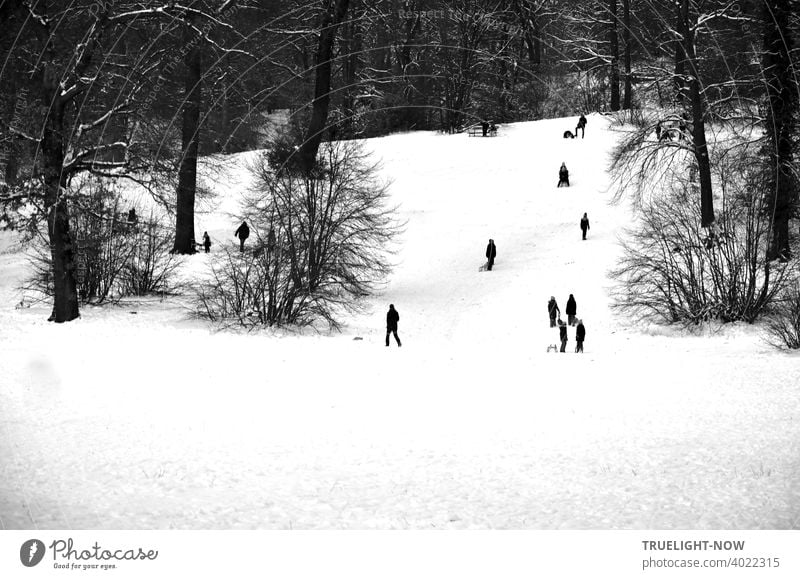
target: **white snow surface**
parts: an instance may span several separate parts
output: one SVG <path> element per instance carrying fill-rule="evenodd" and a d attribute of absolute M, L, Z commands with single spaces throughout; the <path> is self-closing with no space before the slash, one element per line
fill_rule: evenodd
<path fill-rule="evenodd" d="M 734 325 L 691 335 L 675 329 L 643 325 L 609 308 L 610 270 L 619 255 L 618 237 L 633 220 L 628 206 L 609 204 L 607 156 L 617 137 L 603 116 L 590 115 L 585 139 L 561 139 L 575 119 L 559 119 L 502 126 L 496 139 L 411 132 L 367 141 L 391 182 L 391 196 L 407 226 L 399 241 L 396 267 L 382 295 L 370 299 L 367 313 L 346 319 L 342 333 L 220 331 L 189 316 L 181 299 L 128 301 L 119 306 L 83 308 L 81 320 L 61 325 L 47 323 L 48 305 L 15 308 L 27 266 L 23 252 L 3 234 L 0 259 L 0 528 L 9 529 L 791 529 L 800 528 L 800 356 L 770 348 L 759 326 Z M 246 186 L 248 153 L 232 157 L 227 176 L 214 182 L 220 200 L 213 213 L 198 216 L 198 237 L 207 229 L 215 243 L 211 254 L 186 258 L 185 273 L 200 272 L 223 243 L 233 245 L 239 195 Z M 558 333 L 549 327 L 545 302 L 554 294 L 563 312 L 569 292 L 574 294 L 587 331 L 584 354 L 575 354 L 572 327 L 566 354 L 545 352 Z M 387 304 L 399 309 L 402 348 L 383 346 Z M 494 272 L 478 272 L 490 236 L 499 250 Z M 571 188 L 556 189 L 557 170 L 563 160 L 570 170 Z M 592 224 L 588 239 L 582 242 L 578 221 L 586 211 Z"/>

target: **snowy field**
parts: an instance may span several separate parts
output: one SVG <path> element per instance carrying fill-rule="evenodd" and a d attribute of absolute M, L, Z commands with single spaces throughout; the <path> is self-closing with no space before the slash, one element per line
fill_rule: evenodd
<path fill-rule="evenodd" d="M 180 300 L 127 302 L 118 307 L 84 308 L 80 321 L 59 325 L 48 323 L 46 305 L 16 309 L 26 258 L 4 233 L 0 260 L 0 529 L 708 529 L 800 529 L 800 356 L 775 351 L 765 343 L 760 328 L 738 325 L 696 335 L 644 326 L 609 309 L 610 270 L 618 255 L 617 237 L 632 220 L 628 207 L 609 205 L 607 157 L 616 137 L 603 117 L 591 115 L 584 140 L 563 140 L 561 134 L 575 119 L 505 125 L 496 139 L 414 133 L 370 140 L 407 226 L 400 242 L 396 268 L 383 295 L 373 297 L 367 314 L 347 320 L 340 335 L 219 332 L 188 316 Z M 237 196 L 246 185 L 245 155 L 216 186 L 222 199 L 215 212 L 198 218 L 198 236 L 207 229 L 216 245 L 233 242 Z M 548 327 L 546 301 L 554 294 L 562 310 L 573 292 L 587 331 L 584 355 L 574 353 L 574 328 L 564 355 L 545 352 L 558 333 Z M 399 309 L 402 348 L 383 346 L 387 304 Z M 488 238 L 495 238 L 499 255 L 493 272 L 478 272 Z M 573 187 L 556 189 L 557 169 L 565 160 Z M 199 271 L 213 254 L 188 257 L 186 272 Z M 586 211 L 592 224 L 588 239 L 582 242 L 578 222 Z"/>

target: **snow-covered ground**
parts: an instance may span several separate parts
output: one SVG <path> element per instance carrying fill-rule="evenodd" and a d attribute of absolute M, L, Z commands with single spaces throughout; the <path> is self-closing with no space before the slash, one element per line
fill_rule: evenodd
<path fill-rule="evenodd" d="M 120 307 L 84 308 L 80 321 L 59 325 L 47 323 L 47 305 L 15 309 L 26 261 L 5 234 L 0 264 L 0 528 L 106 529 L 231 528 L 487 529 L 800 528 L 800 357 L 769 348 L 757 327 L 736 325 L 700 336 L 642 326 L 609 308 L 609 270 L 618 255 L 617 237 L 631 219 L 628 207 L 608 205 L 607 155 L 616 138 L 603 117 L 591 115 L 584 140 L 563 140 L 561 134 L 575 119 L 508 125 L 493 139 L 413 133 L 371 140 L 406 225 L 387 292 L 371 300 L 369 313 L 348 320 L 341 335 L 219 332 L 188 316 L 179 300 L 128 302 Z M 215 213 L 198 217 L 199 234 L 208 229 L 217 247 L 234 241 L 236 200 L 246 184 L 245 156 L 216 186 L 221 200 Z M 574 354 L 574 329 L 565 355 L 545 352 L 557 338 L 547 321 L 546 302 L 554 294 L 562 309 L 573 292 L 587 330 L 584 355 Z M 403 348 L 383 346 L 387 304 L 398 307 Z M 499 248 L 494 272 L 478 272 L 490 236 Z M 556 189 L 557 168 L 565 160 L 573 187 Z M 592 222 L 588 240 L 582 242 L 578 222 L 585 211 Z M 210 255 L 191 256 L 187 271 L 199 270 Z"/>

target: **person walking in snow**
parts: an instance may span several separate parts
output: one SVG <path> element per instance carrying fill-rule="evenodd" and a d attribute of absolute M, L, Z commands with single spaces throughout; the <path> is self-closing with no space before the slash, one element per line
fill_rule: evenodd
<path fill-rule="evenodd" d="M 563 185 L 569 186 L 569 172 L 566 166 L 564 161 L 559 170 L 559 179 L 557 187 L 561 187 Z"/>
<path fill-rule="evenodd" d="M 569 326 L 574 326 L 576 319 L 576 302 L 574 298 L 573 294 L 570 294 L 566 306 L 566 313 L 568 317 L 568 322 L 567 322 Z"/>
<path fill-rule="evenodd" d="M 587 121 L 586 117 L 582 114 L 581 114 L 576 127 L 575 135 L 577 138 L 577 133 L 579 128 L 581 131 L 581 138 L 584 138 L 585 127 L 587 123 Z"/>
<path fill-rule="evenodd" d="M 578 352 L 583 353 L 583 344 L 585 337 L 585 328 L 582 319 L 580 319 L 577 326 L 576 331 L 576 345 L 575 352 L 578 353 Z"/>
<path fill-rule="evenodd" d="M 240 241 L 240 252 L 244 252 L 244 246 L 245 240 L 249 237 L 250 231 L 249 227 L 244 220 L 241 225 L 237 229 L 234 234 Z"/>
<path fill-rule="evenodd" d="M 489 123 L 486 119 L 481 122 L 482 136 L 486 137 L 488 133 L 489 129 Z"/>
<path fill-rule="evenodd" d="M 206 230 L 203 235 L 203 242 L 202 242 L 204 249 L 205 253 L 209 253 L 210 251 L 211 242 L 210 237 L 207 232 Z"/>
<path fill-rule="evenodd" d="M 556 327 L 556 320 L 557 316 L 560 316 L 560 310 L 554 297 L 552 295 L 548 303 L 548 312 L 550 320 L 550 327 Z"/>
<path fill-rule="evenodd" d="M 385 343 L 387 348 L 390 344 L 390 334 L 393 334 L 398 346 L 401 347 L 401 342 L 397 333 L 399 318 L 399 313 L 395 309 L 393 304 L 390 303 L 386 318 L 387 322 L 387 329 Z"/>
<path fill-rule="evenodd" d="M 487 246 L 485 254 L 488 261 L 487 264 L 487 270 L 491 271 L 496 257 L 496 253 L 497 253 L 495 244 L 493 239 L 489 239 L 489 242 Z"/>
<path fill-rule="evenodd" d="M 567 333 L 567 324 L 565 323 L 559 318 L 558 320 L 559 336 L 561 343 L 560 353 L 565 353 L 566 349 L 566 345 L 568 340 Z"/>
<path fill-rule="evenodd" d="M 582 239 L 586 241 L 586 236 L 587 232 L 590 228 L 588 217 L 586 212 L 581 219 L 580 223 L 580 227 L 582 231 Z"/>

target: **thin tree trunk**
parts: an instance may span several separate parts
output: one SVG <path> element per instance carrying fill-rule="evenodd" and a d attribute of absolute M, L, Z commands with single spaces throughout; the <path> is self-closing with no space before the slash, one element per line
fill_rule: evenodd
<path fill-rule="evenodd" d="M 620 110 L 619 71 L 619 49 L 617 23 L 617 0 L 610 0 L 608 5 L 610 22 L 609 23 L 608 36 L 610 47 L 611 59 L 609 79 L 610 83 L 610 107 L 612 111 L 616 111 Z"/>
<path fill-rule="evenodd" d="M 57 94 L 59 86 L 55 76 L 50 70 L 44 73 L 43 90 L 43 102 L 48 110 L 45 121 L 41 144 L 44 167 L 44 191 L 54 288 L 54 305 L 50 320 L 59 323 L 71 321 L 79 317 L 79 308 L 77 286 L 74 274 L 75 267 L 73 246 L 69 224 L 69 217 L 63 172 L 64 150 L 64 107 Z"/>
<path fill-rule="evenodd" d="M 631 65 L 631 37 L 630 4 L 630 0 L 623 0 L 623 28 L 624 50 L 624 92 L 622 109 L 630 110 L 632 106 L 632 88 Z"/>
<path fill-rule="evenodd" d="M 682 0 L 681 17 L 679 30 L 683 41 L 683 49 L 686 64 L 690 78 L 689 83 L 689 93 L 692 117 L 691 122 L 694 154 L 698 165 L 698 172 L 700 183 L 701 209 L 701 226 L 705 228 L 709 227 L 714 223 L 715 219 L 713 204 L 713 192 L 709 156 L 704 124 L 705 112 L 705 104 L 700 86 L 699 71 L 695 54 L 694 37 L 689 22 L 689 0 Z"/>
<path fill-rule="evenodd" d="M 335 41 L 337 28 L 344 18 L 349 4 L 349 0 L 327 0 L 322 20 L 316 58 L 315 90 L 312 105 L 312 113 L 308 128 L 305 135 L 305 139 L 297 151 L 297 161 L 300 168 L 307 173 L 312 170 L 316 162 L 316 157 L 327 122 L 330 98 L 333 46 Z"/>
<path fill-rule="evenodd" d="M 676 16 L 676 30 L 679 31 L 679 37 L 675 42 L 675 59 L 673 80 L 676 100 L 681 104 L 684 99 L 684 76 L 686 72 L 686 55 L 684 49 L 684 39 L 680 37 L 680 33 L 683 29 L 683 23 L 688 20 L 688 2 L 685 0 L 675 0 Z"/>
<path fill-rule="evenodd" d="M 795 131 L 793 112 L 796 107 L 798 86 L 792 74 L 791 52 L 793 47 L 792 33 L 789 26 L 790 12 L 789 0 L 764 0 L 762 15 L 764 30 L 764 42 L 763 65 L 769 107 L 767 113 L 766 131 L 769 138 L 768 177 L 768 206 L 772 220 L 772 236 L 767 258 L 788 261 L 791 257 L 789 233 L 789 224 L 793 205 L 797 198 L 797 184 L 792 173 L 793 159 L 792 143 Z"/>
<path fill-rule="evenodd" d="M 202 63 L 199 47 L 194 46 L 187 53 L 184 59 L 185 69 L 184 87 L 185 91 L 185 102 L 182 113 L 182 155 L 179 170 L 179 180 L 177 194 L 176 219 L 176 232 L 173 253 L 188 254 L 195 252 L 194 211 L 195 202 L 198 148 L 200 124 Z M 187 26 L 185 36 L 187 42 L 191 42 L 190 33 Z"/>

